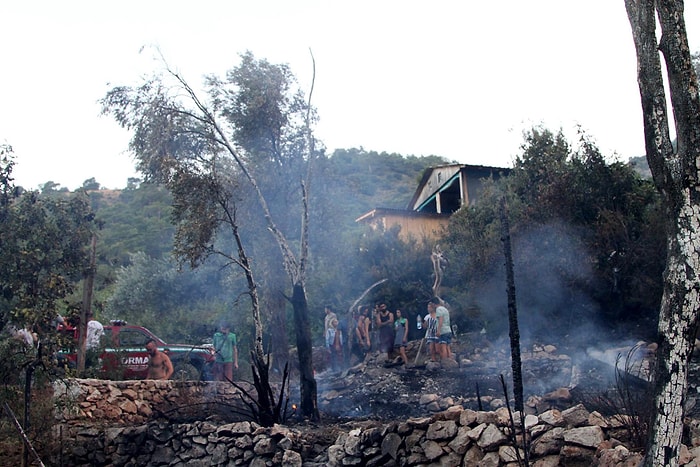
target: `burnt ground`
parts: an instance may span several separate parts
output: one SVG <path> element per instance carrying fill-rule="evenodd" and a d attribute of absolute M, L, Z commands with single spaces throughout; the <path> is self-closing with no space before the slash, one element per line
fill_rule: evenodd
<path fill-rule="evenodd" d="M 325 420 L 339 422 L 362 419 L 385 420 L 396 420 L 429 415 L 436 408 L 419 403 L 423 395 L 437 395 L 442 409 L 450 405 L 459 405 L 476 410 L 492 410 L 502 405 L 505 400 L 501 374 L 505 381 L 509 401 L 513 400 L 513 389 L 510 351 L 507 346 L 493 344 L 479 334 L 461 335 L 452 344 L 456 364 L 446 367 L 434 367 L 426 363 L 427 357 L 425 347 L 416 361 L 420 341 L 410 342 L 407 351 L 410 365 L 386 365 L 386 354 L 371 352 L 364 360 L 341 371 L 323 370 L 317 372 L 319 410 Z M 608 390 L 615 386 L 614 369 L 614 356 L 612 365 L 597 353 L 594 358 L 584 352 L 560 350 L 554 345 L 534 344 L 521 353 L 524 397 L 536 411 L 558 406 L 564 408 Z M 314 355 L 314 362 L 323 361 L 323 350 Z M 613 352 L 625 352 L 621 349 L 606 349 L 608 361 Z M 568 392 L 554 394 L 546 397 L 561 388 L 567 388 Z M 643 385 L 647 383 L 637 378 L 631 381 Z"/>
<path fill-rule="evenodd" d="M 426 417 L 455 404 L 474 410 L 495 410 L 505 402 L 501 374 L 505 382 L 511 407 L 513 402 L 513 389 L 510 352 L 507 342 L 495 344 L 479 334 L 460 335 L 452 344 L 456 362 L 450 367 L 433 366 L 425 363 L 429 358 L 424 347 L 416 361 L 420 341 L 410 342 L 407 350 L 410 366 L 386 364 L 386 355 L 371 351 L 361 363 L 356 360 L 338 372 L 323 366 L 326 361 L 324 348 L 314 350 L 320 422 L 313 423 L 293 416 L 284 422 L 311 435 L 319 446 L 329 446 L 337 437 L 339 431 L 362 425 L 404 421 L 411 417 Z M 621 380 L 615 379 L 615 364 L 622 370 L 624 387 L 639 395 L 642 409 L 651 407 L 648 397 L 650 386 L 645 379 L 645 364 L 649 363 L 647 345 L 630 341 L 623 345 L 600 345 L 586 349 L 546 344 L 522 345 L 522 371 L 526 411 L 541 413 L 552 408 L 565 409 L 580 403 L 605 415 L 620 414 L 625 405 L 614 398 L 614 390 Z M 700 387 L 700 360 L 696 354 L 691 364 L 688 410 L 690 415 L 697 418 L 700 404 L 694 404 Z M 299 402 L 298 374 L 292 374 L 289 404 Z M 237 418 L 234 412 L 222 418 L 227 421 Z M 631 358 L 627 359 L 631 349 L 636 349 Z M 435 401 L 431 404 L 426 403 L 426 399 Z"/>

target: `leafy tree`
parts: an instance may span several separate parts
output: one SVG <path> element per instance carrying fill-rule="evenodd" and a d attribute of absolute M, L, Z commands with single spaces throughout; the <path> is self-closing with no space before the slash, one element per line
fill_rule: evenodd
<path fill-rule="evenodd" d="M 500 310 L 505 309 L 505 296 L 501 293 L 503 283 L 502 252 L 497 206 L 504 195 L 508 199 L 519 307 L 526 311 L 520 314 L 527 330 L 535 335 L 551 331 L 553 326 L 568 327 L 572 316 L 584 314 L 592 323 L 603 318 L 610 323 L 653 315 L 661 293 L 656 277 L 663 263 L 656 252 L 663 235 L 658 216 L 658 197 L 649 182 L 639 178 L 629 166 L 617 162 L 607 163 L 593 142 L 583 133 L 577 145 L 570 144 L 559 134 L 537 127 L 525 135 L 522 151 L 510 176 L 496 183 L 487 182 L 480 203 L 463 208 L 452 217 L 444 241 L 448 258 L 454 259 L 448 264 L 445 285 L 458 290 L 467 283 L 466 295 L 461 299 L 467 310 L 476 304 L 481 310 L 482 325 L 495 334 L 505 332 Z"/>
<path fill-rule="evenodd" d="M 222 318 L 226 301 L 229 299 L 227 277 L 221 272 L 221 263 L 212 262 L 198 269 L 178 271 L 172 260 L 152 258 L 143 252 L 138 252 L 131 255 L 130 265 L 119 267 L 114 291 L 107 300 L 103 316 L 109 319 L 122 319 L 132 323 L 142 325 L 152 330 L 167 342 L 200 342 L 213 334 L 215 324 Z M 244 322 L 236 323 L 236 329 L 245 329 Z"/>
<path fill-rule="evenodd" d="M 87 179 L 83 182 L 82 187 L 83 190 L 90 191 L 99 190 L 101 185 L 96 180 L 93 176 L 92 178 Z"/>
<path fill-rule="evenodd" d="M 309 417 L 318 418 L 315 380 L 313 376 L 307 299 L 305 289 L 308 254 L 308 198 L 305 184 L 301 184 L 302 224 L 299 236 L 299 256 L 293 253 L 288 239 L 277 224 L 257 176 L 255 161 L 266 157 L 284 164 L 300 160 L 305 167 L 315 157 L 314 142 L 310 130 L 313 114 L 311 107 L 302 101 L 300 92 L 288 93 L 289 77 L 286 66 L 270 66 L 264 61 L 256 62 L 249 53 L 242 57 L 242 67 L 229 73 L 226 82 L 213 77 L 208 78 L 210 103 L 203 102 L 183 79 L 169 69 L 166 74 L 187 97 L 185 102 L 168 92 L 172 88 L 157 76 L 137 89 L 115 88 L 103 99 L 105 112 L 113 115 L 121 125 L 134 130 L 131 146 L 139 161 L 139 167 L 150 179 L 164 183 L 173 193 L 176 207 L 182 215 L 176 239 L 178 255 L 195 267 L 213 253 L 210 243 L 220 225 L 226 225 L 236 241 L 238 254 L 227 257 L 239 266 L 247 275 L 254 316 L 258 313 L 257 290 L 238 231 L 233 195 L 237 178 L 251 188 L 261 208 L 268 228 L 281 250 L 285 268 L 293 287 L 291 301 L 293 305 L 301 376 L 301 412 Z M 271 80 L 259 88 L 257 79 L 248 79 L 248 70 L 255 76 L 257 67 L 269 71 Z M 256 353 L 261 360 L 261 329 L 256 329 Z M 202 189 L 201 193 L 180 189 L 191 183 Z"/>
<path fill-rule="evenodd" d="M 0 330 L 8 329 L 12 335 L 12 327 L 29 325 L 38 336 L 37 346 L 24 346 L 18 351 L 19 343 L 8 337 L 0 345 L 0 376 L 6 384 L 19 385 L 19 369 L 24 369 L 24 430 L 30 431 L 31 397 L 35 368 L 51 368 L 52 357 L 57 345 L 55 322 L 62 301 L 74 291 L 88 264 L 86 246 L 97 227 L 87 197 L 81 194 L 67 198 L 56 196 L 41 196 L 35 191 L 22 192 L 13 185 L 11 174 L 14 163 L 11 147 L 0 148 L 0 215 L 3 227 L 3 234 L 0 240 L 0 282 L 2 288 L 0 296 Z"/>
<path fill-rule="evenodd" d="M 700 100 L 698 94 L 698 79 L 689 49 L 683 13 L 684 4 L 682 0 L 655 1 L 651 0 L 624 0 L 632 30 L 638 64 L 637 68 L 639 89 L 642 103 L 646 154 L 655 184 L 662 196 L 665 209 L 665 226 L 667 234 L 666 265 L 664 273 L 664 287 L 658 322 L 658 349 L 655 376 L 656 386 L 653 417 L 644 465 L 678 465 L 683 424 L 684 403 L 688 385 L 688 366 L 694 346 L 700 312 L 698 304 L 700 264 L 700 224 L 700 188 L 698 178 L 700 159 Z M 660 53 L 664 56 L 676 133 L 676 147 L 672 144 L 664 80 Z M 657 16 L 661 31 L 660 42 L 656 38 Z"/>

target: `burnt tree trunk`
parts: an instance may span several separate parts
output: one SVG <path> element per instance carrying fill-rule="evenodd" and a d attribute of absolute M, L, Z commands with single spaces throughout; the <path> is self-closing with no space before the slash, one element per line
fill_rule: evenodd
<path fill-rule="evenodd" d="M 682 0 L 624 0 L 631 26 L 638 62 L 638 82 L 642 105 L 647 158 L 657 189 L 661 192 L 666 206 L 667 258 L 658 328 L 658 352 L 655 371 L 655 399 L 650 431 L 644 462 L 645 466 L 678 466 L 687 388 L 688 366 L 692 352 L 700 307 L 700 107 L 697 78 L 693 70 L 684 22 Z M 659 51 L 664 54 L 678 146 L 673 148 L 669 128 L 669 119 Z M 655 32 L 657 13 L 661 28 L 661 37 L 658 46 Z"/>
<path fill-rule="evenodd" d="M 515 404 L 515 410 L 524 416 L 522 369 L 520 347 L 520 338 L 517 312 L 515 284 L 510 232 L 507 209 L 505 198 L 502 198 L 500 205 L 501 229 L 501 236 L 504 248 L 506 275 L 509 327 L 509 331 L 511 354 L 511 365 L 513 376 L 513 388 Z"/>
<path fill-rule="evenodd" d="M 309 319 L 308 316 L 308 305 L 305 291 L 303 285 L 299 284 L 295 284 L 293 288 L 292 302 L 297 344 L 300 376 L 300 390 L 301 396 L 300 407 L 302 416 L 310 418 L 312 420 L 319 420 L 320 417 L 317 405 L 317 385 L 313 374 L 312 353 L 312 344 Z"/>

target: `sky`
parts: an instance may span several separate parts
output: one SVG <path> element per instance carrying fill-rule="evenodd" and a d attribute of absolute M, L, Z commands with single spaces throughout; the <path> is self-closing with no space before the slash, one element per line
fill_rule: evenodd
<path fill-rule="evenodd" d="M 221 75 L 238 64 L 239 54 L 249 50 L 259 59 L 288 64 L 304 90 L 310 90 L 312 74 L 311 51 L 315 59 L 316 76 L 312 102 L 321 119 L 314 132 L 330 151 L 342 147 L 419 156 L 436 155 L 462 163 L 508 167 L 519 153 L 524 131 L 538 124 L 555 131 L 561 128 L 573 143 L 580 125 L 610 159 L 624 160 L 644 154 L 641 108 L 636 78 L 636 57 L 623 0 L 504 0 L 497 2 L 382 0 L 259 0 L 137 1 L 27 0 L 0 4 L 0 63 L 0 143 L 12 145 L 17 160 L 13 173 L 16 184 L 32 190 L 51 180 L 73 191 L 93 176 L 104 188 L 125 188 L 128 177 L 138 177 L 128 147 L 130 134 L 109 117 L 100 115 L 99 101 L 113 85 L 135 85 L 161 68 L 155 49 L 193 85 L 198 85 L 205 74 Z M 685 15 L 691 51 L 700 51 L 700 2 L 688 1 Z"/>

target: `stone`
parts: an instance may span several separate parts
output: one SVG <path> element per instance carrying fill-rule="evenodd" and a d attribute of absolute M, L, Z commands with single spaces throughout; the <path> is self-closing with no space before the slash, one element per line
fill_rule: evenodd
<path fill-rule="evenodd" d="M 420 444 L 422 448 L 424 454 L 429 461 L 433 461 L 443 455 L 444 451 L 440 444 L 434 441 L 428 440 Z"/>
<path fill-rule="evenodd" d="M 573 428 L 564 432 L 564 439 L 565 443 L 591 448 L 595 448 L 606 438 L 602 430 L 599 426 L 586 426 L 584 427 Z"/>
<path fill-rule="evenodd" d="M 603 415 L 596 411 L 590 413 L 588 420 L 588 425 L 594 425 L 599 426 L 602 428 L 607 428 L 610 426 L 608 422 Z"/>
<path fill-rule="evenodd" d="M 538 459 L 532 464 L 532 467 L 560 467 L 560 455 L 549 455 Z"/>
<path fill-rule="evenodd" d="M 595 457 L 595 450 L 579 446 L 565 444 L 560 453 L 563 465 L 571 465 L 577 463 L 583 465 L 592 465 Z"/>
<path fill-rule="evenodd" d="M 542 397 L 544 401 L 559 402 L 566 402 L 571 400 L 571 394 L 568 388 L 561 387 L 551 392 L 546 394 Z"/>
<path fill-rule="evenodd" d="M 474 410 L 466 409 L 461 412 L 459 420 L 459 424 L 462 426 L 470 426 L 476 422 L 477 414 Z"/>
<path fill-rule="evenodd" d="M 440 398 L 437 394 L 422 394 L 419 401 L 420 405 L 426 405 L 435 402 Z"/>
<path fill-rule="evenodd" d="M 472 447 L 468 449 L 464 456 L 463 461 L 463 466 L 473 466 L 477 465 L 483 459 L 484 455 L 480 448 L 474 444 Z"/>
<path fill-rule="evenodd" d="M 260 455 L 267 455 L 275 453 L 276 443 L 270 438 L 263 438 L 256 443 L 253 450 L 255 454 Z"/>
<path fill-rule="evenodd" d="M 497 452 L 490 452 L 485 454 L 481 460 L 475 465 L 478 467 L 498 467 L 500 464 L 500 460 L 499 456 Z"/>
<path fill-rule="evenodd" d="M 483 431 L 481 435 L 477 441 L 477 443 L 483 450 L 488 451 L 494 449 L 507 441 L 507 437 L 499 430 L 497 426 L 493 424 L 489 424 Z"/>
<path fill-rule="evenodd" d="M 448 447 L 453 451 L 459 454 L 464 454 L 470 447 L 472 440 L 468 437 L 469 427 L 460 427 L 457 432 L 456 436 L 448 443 Z"/>
<path fill-rule="evenodd" d="M 590 413 L 581 403 L 575 406 L 565 410 L 561 412 L 562 417 L 564 418 L 565 422 L 568 427 L 579 427 L 587 423 Z"/>
<path fill-rule="evenodd" d="M 530 414 L 529 414 L 525 416 L 525 421 L 524 425 L 526 430 L 528 430 L 535 426 L 539 423 L 539 419 L 536 415 Z"/>
<path fill-rule="evenodd" d="M 389 433 L 383 440 L 381 444 L 381 451 L 383 455 L 389 455 L 392 459 L 396 460 L 399 447 L 402 443 L 402 439 L 398 434 L 394 433 Z"/>
<path fill-rule="evenodd" d="M 444 439 L 453 438 L 457 431 L 457 426 L 454 421 L 448 420 L 450 421 L 444 421 L 436 422 L 430 425 L 426 433 L 426 438 L 430 440 L 440 440 Z"/>
<path fill-rule="evenodd" d="M 499 424 L 499 417 L 497 413 L 488 411 L 479 411 L 476 415 L 476 423 L 481 424 Z"/>
<path fill-rule="evenodd" d="M 329 466 L 337 466 L 342 465 L 342 461 L 345 457 L 346 453 L 343 446 L 339 445 L 333 445 L 328 448 L 328 456 Z"/>
<path fill-rule="evenodd" d="M 539 420 L 552 426 L 564 426 L 566 422 L 565 421 L 560 411 L 556 409 L 551 409 L 539 415 Z"/>
<path fill-rule="evenodd" d="M 360 434 L 356 435 L 351 435 L 347 437 L 345 441 L 344 446 L 345 453 L 351 456 L 359 456 L 361 453 L 361 439 Z"/>
<path fill-rule="evenodd" d="M 544 455 L 559 453 L 564 444 L 564 429 L 561 427 L 555 427 L 531 442 L 531 450 L 535 456 L 546 456 Z"/>
<path fill-rule="evenodd" d="M 288 449 L 283 452 L 281 467 L 301 467 L 303 463 L 301 455 L 297 452 Z"/>
<path fill-rule="evenodd" d="M 470 439 L 475 440 L 479 439 L 479 438 L 487 426 L 487 424 L 483 423 L 482 423 L 473 428 L 467 432 L 467 435 Z"/>
<path fill-rule="evenodd" d="M 520 447 L 517 451 L 514 447 L 509 445 L 499 446 L 498 453 L 499 457 L 503 463 L 507 463 L 516 462 L 520 459 L 521 463 L 524 459 L 524 451 Z"/>

